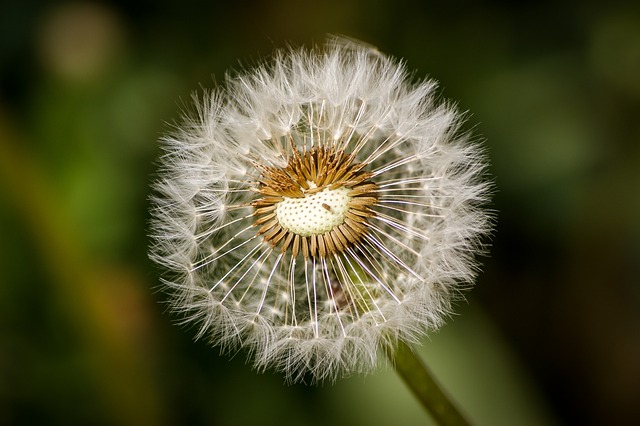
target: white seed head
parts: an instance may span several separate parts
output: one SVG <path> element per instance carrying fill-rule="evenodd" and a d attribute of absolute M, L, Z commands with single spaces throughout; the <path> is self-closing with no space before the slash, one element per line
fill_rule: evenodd
<path fill-rule="evenodd" d="M 486 163 L 480 149 L 459 131 L 460 115 L 449 105 L 435 102 L 434 81 L 411 82 L 403 65 L 373 49 L 351 42 L 334 40 L 322 49 L 278 51 L 271 62 L 228 79 L 224 88 L 196 101 L 196 113 L 186 118 L 180 129 L 162 140 L 165 149 L 153 198 L 150 257 L 164 268 L 163 281 L 171 291 L 172 307 L 200 325 L 198 337 L 207 335 L 213 343 L 229 350 L 247 347 L 256 367 L 282 370 L 290 380 L 335 378 L 344 374 L 370 371 L 378 364 L 380 348 L 399 340 L 414 341 L 442 325 L 456 296 L 472 284 L 476 273 L 475 254 L 482 249 L 479 239 L 490 231 L 490 216 L 480 208 L 487 201 L 491 185 L 482 180 Z"/>

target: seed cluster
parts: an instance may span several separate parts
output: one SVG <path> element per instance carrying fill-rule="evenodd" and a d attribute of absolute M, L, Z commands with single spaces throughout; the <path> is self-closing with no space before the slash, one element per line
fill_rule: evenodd
<path fill-rule="evenodd" d="M 371 173 L 363 170 L 366 164 L 354 162 L 355 157 L 333 147 L 317 146 L 307 150 L 294 150 L 284 169 L 255 164 L 263 174 L 255 190 L 262 196 L 252 202 L 258 235 L 263 235 L 264 240 L 274 247 L 280 247 L 282 254 L 291 248 L 291 254 L 294 258 L 301 252 L 305 258 L 324 258 L 329 255 L 343 251 L 360 241 L 367 232 L 367 219 L 376 214 L 369 208 L 377 202 L 376 184 L 370 181 Z"/>

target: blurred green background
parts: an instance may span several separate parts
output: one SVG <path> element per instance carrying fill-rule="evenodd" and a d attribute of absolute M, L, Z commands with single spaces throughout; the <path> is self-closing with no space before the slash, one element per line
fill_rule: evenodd
<path fill-rule="evenodd" d="M 157 140 L 179 116 L 191 93 L 223 80 L 225 71 L 249 64 L 288 44 L 322 43 L 327 33 L 342 34 L 366 41 L 405 61 L 418 77 L 429 76 L 441 81 L 441 96 L 456 100 L 461 110 L 470 111 L 470 128 L 486 141 L 498 190 L 492 208 L 499 211 L 498 225 L 477 286 L 442 331 L 425 340 L 421 352 L 445 386 L 479 425 L 639 424 L 640 418 L 640 7 L 638 2 L 504 2 L 376 0 L 309 2 L 293 0 L 219 2 L 155 1 L 97 3 L 7 0 L 0 7 L 0 424 L 192 425 L 399 425 L 428 424 L 428 417 L 390 369 L 319 386 L 286 385 L 278 374 L 256 374 L 245 364 L 244 355 L 222 356 L 204 342 L 192 342 L 194 330 L 177 326 L 165 310 L 155 268 L 146 258 L 147 197 L 158 150 Z"/>

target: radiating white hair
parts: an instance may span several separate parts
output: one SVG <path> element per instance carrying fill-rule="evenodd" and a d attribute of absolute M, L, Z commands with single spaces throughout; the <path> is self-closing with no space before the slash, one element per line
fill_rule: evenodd
<path fill-rule="evenodd" d="M 165 150 L 153 194 L 150 257 L 162 267 L 164 284 L 170 289 L 172 307 L 200 326 L 198 337 L 206 336 L 226 350 L 247 348 L 256 368 L 282 370 L 290 380 L 335 378 L 345 374 L 370 371 L 378 364 L 381 347 L 391 347 L 399 339 L 413 342 L 441 326 L 459 292 L 471 286 L 477 270 L 474 258 L 482 246 L 479 240 L 491 230 L 491 216 L 482 209 L 492 188 L 485 178 L 486 161 L 481 148 L 460 131 L 461 116 L 450 103 L 436 102 L 434 80 L 412 82 L 403 64 L 366 45 L 334 38 L 324 48 L 278 50 L 270 62 L 227 79 L 225 87 L 195 99 L 197 113 L 189 115 L 181 126 L 162 141 Z M 288 223 L 279 214 L 283 205 L 294 206 Z M 324 200 L 338 200 L 334 210 Z M 330 216 L 333 224 L 322 223 Z"/>

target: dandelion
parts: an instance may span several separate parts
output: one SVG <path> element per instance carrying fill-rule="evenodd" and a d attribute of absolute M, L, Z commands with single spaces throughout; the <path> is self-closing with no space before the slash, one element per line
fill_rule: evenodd
<path fill-rule="evenodd" d="M 227 79 L 226 86 L 195 100 L 196 109 L 172 135 L 163 139 L 165 152 L 154 188 L 151 257 L 166 270 L 163 280 L 171 291 L 172 307 L 184 315 L 185 321 L 199 324 L 198 338 L 205 336 L 225 350 L 247 349 L 256 368 L 281 370 L 290 380 L 320 380 L 358 372 L 367 372 L 379 365 L 382 349 L 389 349 L 397 342 L 414 342 L 442 325 L 455 299 L 474 282 L 476 271 L 475 255 L 481 247 L 478 239 L 489 231 L 489 216 L 481 209 L 491 187 L 482 179 L 486 163 L 480 149 L 460 130 L 461 116 L 450 104 L 436 101 L 434 80 L 412 82 L 403 64 L 365 45 L 335 39 L 319 50 L 291 49 L 277 52 L 269 63 Z"/>

